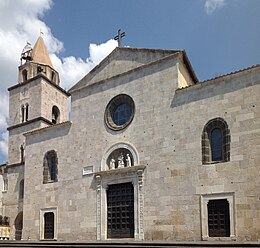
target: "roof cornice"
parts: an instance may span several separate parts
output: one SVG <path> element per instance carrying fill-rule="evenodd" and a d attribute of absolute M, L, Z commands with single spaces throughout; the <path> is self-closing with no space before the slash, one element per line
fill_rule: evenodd
<path fill-rule="evenodd" d="M 211 78 L 200 82 L 198 83 L 205 83 L 209 81 L 219 80 L 217 79 L 222 78 L 223 78 L 236 74 L 247 71 L 250 71 L 251 70 L 259 67 L 260 69 L 260 64 L 258 64 L 245 68 L 235 71 L 229 73 L 214 77 L 215 78 Z"/>
<path fill-rule="evenodd" d="M 194 70 L 192 66 L 185 50 L 182 50 L 181 53 L 183 57 L 183 63 L 184 63 L 186 67 L 189 72 L 189 73 L 195 84 L 198 83 L 199 80 L 198 79 Z"/>
<path fill-rule="evenodd" d="M 46 123 L 46 124 L 53 125 L 53 123 L 47 119 L 43 117 L 38 117 L 33 119 L 32 119 L 25 122 L 14 125 L 7 128 L 8 132 L 9 131 L 13 129 L 28 125 L 29 124 L 34 123 L 38 121 L 42 121 Z"/>
<path fill-rule="evenodd" d="M 23 135 L 27 137 L 33 135 L 37 133 L 39 133 L 53 129 L 54 129 L 66 126 L 66 125 L 70 125 L 73 123 L 70 121 L 66 121 L 61 123 L 50 125 L 52 126 L 42 127 L 44 128 L 35 129 L 31 131 L 24 133 Z"/>
<path fill-rule="evenodd" d="M 76 92 L 82 90 L 82 89 L 91 87 L 94 85 L 100 84 L 105 82 L 108 81 L 113 80 L 120 77 L 127 75 L 132 73 L 149 67 L 165 61 L 170 60 L 174 58 L 179 58 L 179 53 L 181 53 L 181 51 L 180 51 L 178 52 L 177 52 L 168 56 L 164 57 L 160 59 L 147 64 L 142 65 L 130 70 L 116 75 L 109 78 L 104 79 L 93 83 L 88 85 L 85 85 L 79 88 L 73 89 L 75 90 L 71 89 L 69 91 L 70 95 L 72 92 Z M 122 49 L 121 47 L 120 49 Z"/>
<path fill-rule="evenodd" d="M 204 87 L 217 83 L 222 82 L 226 80 L 232 79 L 240 76 L 240 74 L 244 73 L 248 73 L 254 70 L 260 69 L 260 64 L 258 64 L 247 68 L 239 70 L 239 71 L 230 72 L 230 73 L 223 75 L 210 79 L 200 82 L 195 85 L 191 85 L 186 87 L 177 89 L 177 91 L 189 90 L 192 89 Z"/>
<path fill-rule="evenodd" d="M 7 170 L 9 168 L 20 166 L 24 165 L 26 163 L 24 162 L 17 162 L 19 163 L 7 164 L 6 165 Z"/>
<path fill-rule="evenodd" d="M 124 51 L 137 52 L 149 52 L 151 53 L 156 52 L 167 53 L 171 53 L 170 55 L 176 54 L 177 53 L 181 51 L 182 50 L 169 50 L 161 49 L 143 48 L 137 48 L 121 47 L 117 47 L 106 57 L 97 65 L 86 75 L 67 91 L 70 92 L 70 93 L 79 90 L 75 88 L 78 84 L 80 81 L 84 80 L 85 77 L 90 74 L 95 73 L 95 71 L 96 71 L 110 60 L 114 55 L 116 53 L 120 51 Z M 167 57 L 166 55 L 165 57 Z M 155 62 L 154 60 L 153 62 Z M 80 86 L 79 88 L 81 88 Z"/>
<path fill-rule="evenodd" d="M 213 78 L 199 82 L 196 85 L 192 85 L 185 87 L 177 89 L 177 91 L 181 91 L 186 90 L 197 88 L 205 87 L 209 85 L 210 85 L 230 79 L 237 77 L 244 73 L 248 73 L 255 70 L 260 69 L 260 64 L 259 64 L 248 67 L 237 71 L 231 72 L 227 74 L 221 75 L 214 78 Z"/>
<path fill-rule="evenodd" d="M 51 82 L 52 81 L 48 79 L 44 74 L 40 73 L 39 74 L 32 78 L 31 78 L 24 82 L 23 83 L 19 83 L 15 85 L 8 88 L 8 91 L 10 91 L 14 89 L 18 88 L 30 83 L 35 80 L 40 79 L 38 78 L 43 78 L 46 82 L 57 89 L 64 94 L 68 96 L 70 96 L 70 93 L 65 90 L 59 86 Z"/>

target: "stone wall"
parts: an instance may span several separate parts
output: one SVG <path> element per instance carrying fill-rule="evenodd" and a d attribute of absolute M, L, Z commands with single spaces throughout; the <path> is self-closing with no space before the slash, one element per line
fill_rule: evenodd
<path fill-rule="evenodd" d="M 178 89 L 177 58 L 152 65 L 104 82 L 91 85 L 72 94 L 72 122 L 33 132 L 27 136 L 26 145 L 28 150 L 25 171 L 24 228 L 24 237 L 29 236 L 33 239 L 42 239 L 42 223 L 40 212 L 55 209 L 57 216 L 55 222 L 58 240 L 95 240 L 99 237 L 106 238 L 99 229 L 106 230 L 104 215 L 106 204 L 101 199 L 101 205 L 97 204 L 97 183 L 95 177 L 101 170 L 101 165 L 107 153 L 115 144 L 124 143 L 132 147 L 138 154 L 138 165 L 145 166 L 142 188 L 136 188 L 136 192 L 143 197 L 143 201 L 137 200 L 135 218 L 141 219 L 135 229 L 135 239 L 142 238 L 142 233 L 145 240 L 195 240 L 208 239 L 205 218 L 202 211 L 205 207 L 206 199 L 222 196 L 230 200 L 234 222 L 232 222 L 232 239 L 243 240 L 259 240 L 260 235 L 259 216 L 260 218 L 258 186 L 259 182 L 259 121 L 259 90 L 260 74 L 258 68 L 234 74 L 183 89 Z M 227 122 L 231 135 L 231 157 L 230 162 L 202 165 L 201 142 L 202 131 L 207 121 L 220 116 Z M 114 131 L 108 128 L 104 121 L 104 112 L 109 101 L 118 94 L 126 94 L 132 97 L 135 104 L 135 115 L 130 125 L 121 131 Z M 46 184 L 42 184 L 43 176 L 43 157 L 48 150 L 56 150 L 58 157 L 58 182 Z M 120 179 L 120 174 L 112 180 L 101 181 L 99 185 L 105 189 L 107 183 L 117 183 Z M 83 176 L 82 171 L 85 166 L 93 167 L 93 173 Z M 97 209 L 101 208 L 101 219 L 97 219 Z M 125 175 L 124 180 L 133 180 Z"/>
<path fill-rule="evenodd" d="M 18 214 L 23 212 L 23 197 L 20 196 L 20 190 L 21 182 L 24 178 L 24 165 L 17 165 L 19 166 L 8 167 L 4 169 L 3 177 L 7 180 L 7 189 L 2 191 L 2 200 L 3 208 L 1 214 L 10 218 L 10 222 L 9 235 L 8 237 L 11 239 L 15 239 L 15 225 L 19 222 L 18 218 L 19 218 Z"/>

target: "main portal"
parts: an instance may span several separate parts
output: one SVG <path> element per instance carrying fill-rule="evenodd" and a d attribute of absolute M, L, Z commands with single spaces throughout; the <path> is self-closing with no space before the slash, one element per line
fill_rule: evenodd
<path fill-rule="evenodd" d="M 107 238 L 134 238 L 134 189 L 132 183 L 122 183 L 120 184 L 108 185 L 107 196 Z"/>

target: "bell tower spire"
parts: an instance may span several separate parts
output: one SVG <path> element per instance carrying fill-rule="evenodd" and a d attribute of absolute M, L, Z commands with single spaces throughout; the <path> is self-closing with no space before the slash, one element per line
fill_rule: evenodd
<path fill-rule="evenodd" d="M 40 74 L 41 74 L 46 77 L 54 84 L 59 85 L 60 81 L 59 80 L 59 75 L 57 71 L 55 70 L 50 58 L 45 44 L 43 39 L 41 35 L 40 35 L 35 44 L 33 48 L 31 48 L 31 45 L 28 41 L 21 55 L 21 65 L 19 68 L 19 83 L 22 84 L 31 79 L 34 78 Z"/>
<path fill-rule="evenodd" d="M 49 67 L 54 68 L 51 61 L 46 47 L 43 39 L 40 35 L 36 42 L 32 50 L 32 60 L 33 62 L 49 66 Z"/>

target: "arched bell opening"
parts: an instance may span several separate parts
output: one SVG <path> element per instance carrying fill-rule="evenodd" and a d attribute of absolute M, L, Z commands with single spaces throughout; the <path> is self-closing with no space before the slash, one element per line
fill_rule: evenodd
<path fill-rule="evenodd" d="M 55 124 L 59 123 L 60 112 L 57 106 L 53 106 L 52 109 L 52 123 Z"/>

